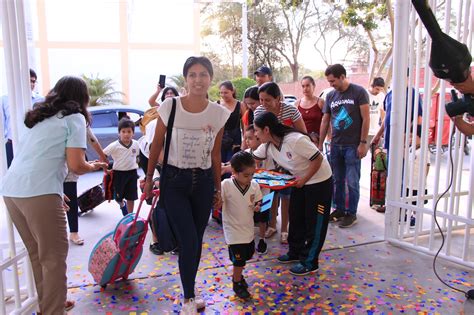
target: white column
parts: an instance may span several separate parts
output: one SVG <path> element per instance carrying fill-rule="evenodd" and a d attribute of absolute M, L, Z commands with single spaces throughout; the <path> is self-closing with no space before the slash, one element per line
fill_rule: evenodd
<path fill-rule="evenodd" d="M 3 32 L 8 98 L 10 117 L 10 123 L 13 135 L 14 151 L 18 150 L 20 144 L 19 139 L 26 129 L 23 122 L 26 109 L 31 108 L 31 91 L 29 79 L 28 49 L 26 33 L 25 15 L 24 13 L 23 0 L 17 1 L 2 1 L 2 28 Z"/>
<path fill-rule="evenodd" d="M 245 0 L 241 2 L 242 8 L 242 77 L 246 78 L 247 76 L 248 78 L 248 25 L 247 8 L 247 4 L 246 0 Z"/>
<path fill-rule="evenodd" d="M 404 114 L 403 112 L 404 106 L 396 106 L 396 104 L 406 104 L 406 94 L 408 47 L 408 36 L 411 2 L 404 0 L 397 0 L 395 3 L 394 18 L 397 23 L 395 23 L 393 46 L 393 83 L 391 116 L 390 127 L 390 139 L 389 162 L 387 181 L 386 200 L 388 215 L 385 216 L 386 226 L 395 226 L 395 216 L 397 213 L 395 206 L 391 203 L 398 201 L 401 195 L 401 177 L 402 161 L 399 157 L 400 152 L 403 152 L 403 137 L 396 136 L 404 132 Z M 393 237 L 394 235 L 391 229 L 385 229 L 385 237 Z"/>

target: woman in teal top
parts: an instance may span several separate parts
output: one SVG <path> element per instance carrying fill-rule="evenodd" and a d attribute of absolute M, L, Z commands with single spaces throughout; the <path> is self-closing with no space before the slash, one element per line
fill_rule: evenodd
<path fill-rule="evenodd" d="M 44 314 L 61 314 L 75 305 L 72 301 L 66 301 L 67 290 L 66 263 L 68 248 L 65 208 L 63 204 L 63 185 L 68 169 L 77 174 L 82 174 L 106 167 L 104 162 L 85 162 L 86 126 L 90 121 L 87 109 L 89 98 L 86 83 L 80 78 L 67 76 L 60 79 L 42 102 L 26 113 L 24 122 L 28 130 L 20 142 L 11 166 L 4 177 L 0 192 L 3 196 L 8 211 L 27 249 L 32 265 L 38 296 L 40 312 Z"/>

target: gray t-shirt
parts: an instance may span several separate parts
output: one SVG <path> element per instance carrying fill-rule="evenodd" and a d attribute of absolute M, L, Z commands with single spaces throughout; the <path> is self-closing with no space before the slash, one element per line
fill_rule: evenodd
<path fill-rule="evenodd" d="M 345 92 L 340 92 L 336 90 L 329 92 L 326 97 L 326 101 L 323 109 L 323 113 L 330 113 L 331 117 L 332 135 L 331 144 L 347 145 L 358 145 L 360 141 L 360 136 L 362 124 L 362 117 L 360 111 L 360 106 L 369 103 L 369 97 L 367 92 L 363 87 L 351 83 Z"/>

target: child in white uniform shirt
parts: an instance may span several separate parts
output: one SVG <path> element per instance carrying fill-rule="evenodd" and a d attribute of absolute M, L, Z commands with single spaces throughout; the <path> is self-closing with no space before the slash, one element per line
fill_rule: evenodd
<path fill-rule="evenodd" d="M 234 154 L 230 161 L 232 169 L 232 178 L 224 179 L 221 184 L 221 192 L 223 204 L 222 209 L 222 220 L 225 239 L 228 245 L 230 258 L 233 263 L 233 289 L 237 296 L 244 299 L 249 298 L 251 294 L 247 291 L 248 286 L 242 274 L 246 261 L 251 259 L 255 251 L 253 214 L 260 211 L 260 202 L 262 199 L 262 194 L 259 185 L 252 180 L 256 167 L 255 161 L 250 153 L 241 151 Z"/>
<path fill-rule="evenodd" d="M 118 129 L 119 131 L 119 140 L 115 141 L 107 146 L 104 150 L 105 154 L 113 158 L 113 183 L 115 200 L 119 203 L 123 216 L 133 212 L 134 205 L 134 201 L 138 199 L 137 186 L 137 181 L 138 177 L 137 172 L 138 165 L 139 145 L 137 141 L 133 139 L 135 124 L 129 119 L 124 118 L 119 121 Z"/>
<path fill-rule="evenodd" d="M 272 209 L 270 211 L 260 212 L 256 212 L 254 215 L 254 222 L 258 224 L 259 230 L 259 235 L 260 239 L 256 248 L 256 251 L 260 254 L 267 254 L 267 244 L 265 240 L 265 234 L 268 224 L 270 220 L 270 215 L 278 211 L 273 209 L 273 207 L 278 207 L 278 198 L 276 195 L 272 204 Z M 261 143 L 259 139 L 255 135 L 255 130 L 253 124 L 251 124 L 246 128 L 245 135 L 245 141 L 247 149 L 246 151 L 250 153 L 258 148 Z M 275 166 L 272 159 L 266 159 L 262 161 L 256 161 L 257 165 L 257 169 L 273 170 Z M 268 194 L 270 191 L 267 187 L 261 190 L 263 194 Z"/>
<path fill-rule="evenodd" d="M 317 148 L 308 135 L 302 133 L 290 127 L 281 124 L 273 113 L 267 112 L 256 117 L 254 121 L 256 135 L 263 143 L 252 153 L 255 158 L 261 160 L 271 158 L 279 165 L 291 172 L 296 178 L 296 183 L 291 192 L 289 215 L 290 219 L 289 226 L 289 249 L 288 253 L 277 258 L 282 263 L 300 262 L 289 269 L 291 274 L 298 275 L 304 275 L 318 271 L 319 267 L 318 259 L 325 240 L 328 226 L 333 187 L 331 167 L 326 159 Z"/>

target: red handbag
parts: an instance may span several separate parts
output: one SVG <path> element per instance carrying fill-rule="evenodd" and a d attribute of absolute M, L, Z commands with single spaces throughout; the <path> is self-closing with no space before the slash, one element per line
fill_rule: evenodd
<path fill-rule="evenodd" d="M 113 170 L 106 170 L 104 173 L 103 182 L 104 196 L 105 200 L 109 201 L 109 202 L 114 199 L 113 179 Z"/>

